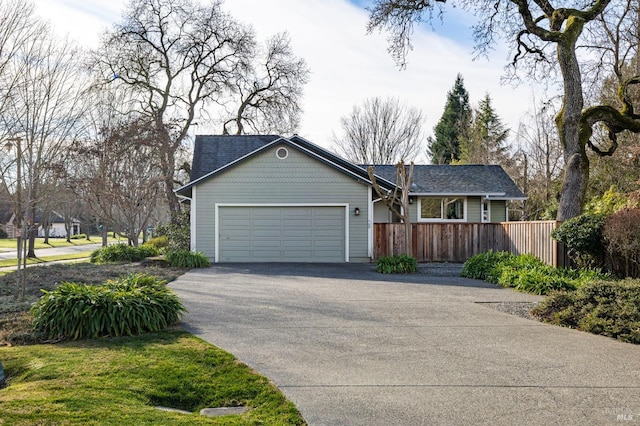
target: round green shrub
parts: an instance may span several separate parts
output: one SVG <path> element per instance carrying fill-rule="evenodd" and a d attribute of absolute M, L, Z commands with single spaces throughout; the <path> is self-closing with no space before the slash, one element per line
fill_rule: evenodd
<path fill-rule="evenodd" d="M 159 253 L 158 249 L 152 246 L 147 246 L 143 245 L 136 247 L 125 244 L 115 244 L 102 247 L 92 252 L 90 259 L 91 263 L 135 262 L 136 262 L 149 257 L 157 256 Z"/>
<path fill-rule="evenodd" d="M 165 258 L 171 267 L 190 268 L 202 268 L 210 266 L 209 260 L 205 257 L 203 253 L 186 250 L 170 250 L 165 254 Z"/>
<path fill-rule="evenodd" d="M 144 274 L 132 274 L 96 286 L 74 283 L 64 283 L 51 292 L 43 291 L 44 294 L 32 308 L 34 330 L 54 340 L 74 340 L 107 336 L 116 336 L 135 335 L 147 332 L 157 332 L 177 323 L 185 309 L 178 297 L 166 287 L 166 282 L 157 277 Z"/>
<path fill-rule="evenodd" d="M 580 267 L 589 268 L 598 267 L 602 265 L 604 252 L 603 233 L 603 228 L 605 220 L 605 216 L 601 214 L 583 214 L 566 221 L 557 228 L 552 231 L 551 236 L 567 248 L 571 257 Z"/>

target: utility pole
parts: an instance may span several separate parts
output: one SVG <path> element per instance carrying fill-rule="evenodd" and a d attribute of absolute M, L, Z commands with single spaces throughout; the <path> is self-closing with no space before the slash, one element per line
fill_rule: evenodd
<path fill-rule="evenodd" d="M 8 138 L 4 148 L 9 151 L 16 147 L 16 195 L 14 230 L 17 223 L 20 228 L 20 233 L 16 235 L 14 231 L 17 240 L 17 260 L 16 297 L 22 299 L 25 297 L 25 281 L 26 255 L 25 251 L 26 247 L 26 229 L 22 204 L 22 137 Z"/>

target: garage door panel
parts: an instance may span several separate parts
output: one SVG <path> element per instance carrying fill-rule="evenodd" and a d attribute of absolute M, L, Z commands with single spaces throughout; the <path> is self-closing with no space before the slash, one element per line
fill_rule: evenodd
<path fill-rule="evenodd" d="M 313 247 L 316 248 L 320 248 L 325 249 L 329 248 L 336 249 L 340 249 L 342 248 L 341 244 L 337 243 L 336 241 L 330 240 L 314 240 L 313 243 Z"/>
<path fill-rule="evenodd" d="M 312 219 L 301 219 L 298 218 L 294 219 L 285 219 L 286 223 L 286 228 L 305 228 L 310 229 L 313 225 L 314 223 Z"/>
<path fill-rule="evenodd" d="M 220 207 L 219 212 L 220 229 L 219 250 L 219 260 L 225 262 L 241 262 L 245 261 L 264 262 L 345 262 L 345 208 L 340 206 L 332 207 L 306 207 L 302 206 L 278 207 L 246 206 L 248 207 Z"/>
<path fill-rule="evenodd" d="M 296 239 L 311 239 L 315 233 L 310 229 L 306 229 L 283 229 L 282 236 L 286 238 Z"/>
<path fill-rule="evenodd" d="M 307 240 L 284 240 L 282 243 L 282 247 L 286 249 L 296 248 L 305 249 L 311 249 L 313 246 L 313 241 Z"/>
<path fill-rule="evenodd" d="M 222 238 L 231 239 L 245 239 L 250 238 L 251 234 L 250 230 L 246 228 L 246 226 L 241 229 L 228 228 L 222 233 L 220 234 L 224 237 Z"/>
<path fill-rule="evenodd" d="M 281 225 L 281 221 L 278 219 L 257 218 L 253 218 L 252 221 L 253 225 L 257 227 L 264 228 L 276 227 L 279 229 Z"/>
<path fill-rule="evenodd" d="M 305 259 L 307 259 L 313 256 L 313 251 L 311 250 L 283 250 L 282 255 L 289 261 L 293 261 L 297 260 L 308 261 Z"/>
<path fill-rule="evenodd" d="M 281 229 L 278 227 L 279 228 L 263 229 L 256 229 L 253 231 L 253 235 L 254 239 L 269 238 L 277 238 L 281 237 L 282 233 Z M 251 233 L 247 228 L 247 233 L 251 235 Z"/>

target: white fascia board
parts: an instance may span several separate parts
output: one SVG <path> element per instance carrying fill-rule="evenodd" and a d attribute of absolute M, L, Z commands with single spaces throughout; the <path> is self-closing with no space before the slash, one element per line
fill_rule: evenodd
<path fill-rule="evenodd" d="M 479 193 L 453 193 L 449 192 L 439 193 L 427 193 L 409 192 L 409 196 L 422 196 L 429 197 L 427 196 L 437 197 L 452 197 L 473 196 L 502 197 L 506 196 L 504 192 L 496 193 L 485 193 L 487 192 Z M 492 198 L 495 199 L 497 198 Z"/>

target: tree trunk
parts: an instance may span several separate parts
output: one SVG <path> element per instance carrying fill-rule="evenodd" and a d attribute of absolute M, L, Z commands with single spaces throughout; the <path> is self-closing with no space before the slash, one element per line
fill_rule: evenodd
<path fill-rule="evenodd" d="M 27 258 L 36 258 L 35 249 L 35 239 L 37 232 L 37 227 L 35 223 L 36 212 L 35 211 L 35 206 L 29 207 L 28 218 L 26 228 L 27 235 L 28 241 L 28 251 L 26 255 Z"/>
<path fill-rule="evenodd" d="M 557 220 L 563 221 L 581 214 L 585 199 L 589 172 L 589 162 L 585 149 L 586 141 L 580 141 L 579 123 L 584 104 L 580 70 L 575 51 L 575 44 L 584 24 L 581 20 L 576 19 L 567 24 L 563 39 L 558 44 L 558 57 L 564 85 L 564 99 L 562 108 L 556 119 L 560 141 L 563 148 L 565 167 L 565 172 L 561 192 L 557 216 Z"/>

